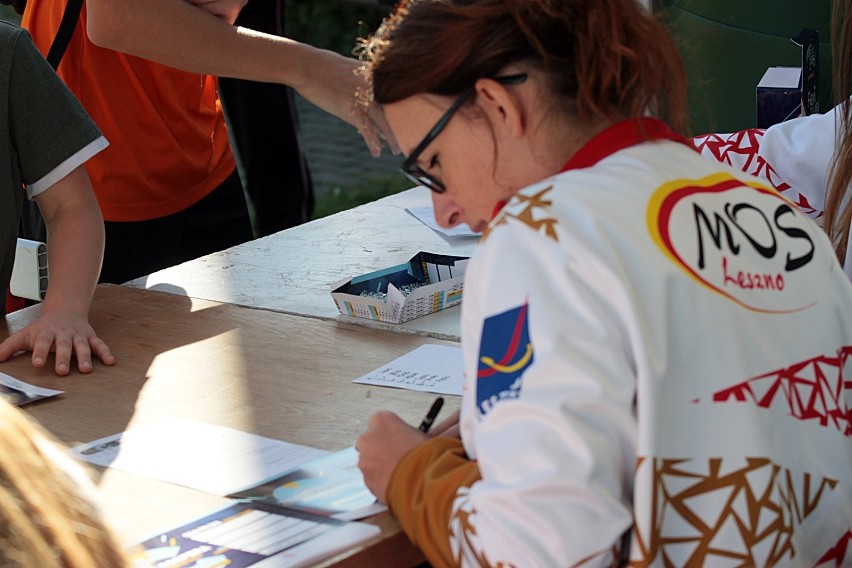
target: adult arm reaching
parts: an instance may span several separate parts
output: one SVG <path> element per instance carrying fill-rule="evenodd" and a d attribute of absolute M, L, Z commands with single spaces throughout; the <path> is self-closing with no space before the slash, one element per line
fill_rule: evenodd
<path fill-rule="evenodd" d="M 87 34 L 95 45 L 133 55 L 185 71 L 202 74 L 284 84 L 292 87 L 310 102 L 358 128 L 374 156 L 381 152 L 382 137 L 387 136 L 392 151 L 398 152 L 388 133 L 381 109 L 376 105 L 361 105 L 357 95 L 367 87 L 364 77 L 355 71 L 361 66 L 358 60 L 286 38 L 231 25 L 244 0 L 161 0 L 157 2 L 137 0 L 89 0 L 87 4 Z"/>

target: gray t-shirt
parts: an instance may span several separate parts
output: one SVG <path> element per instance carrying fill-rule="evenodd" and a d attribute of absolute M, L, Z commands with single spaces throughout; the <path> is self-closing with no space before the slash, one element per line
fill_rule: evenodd
<path fill-rule="evenodd" d="M 69 172 L 106 144 L 97 128 L 74 96 L 65 86 L 35 47 L 26 31 L 7 22 L 0 22 L 0 315 L 4 312 L 6 295 L 13 265 L 21 208 L 25 193 L 24 186 L 50 180 L 55 171 Z M 73 164 L 75 157 L 82 160 Z"/>

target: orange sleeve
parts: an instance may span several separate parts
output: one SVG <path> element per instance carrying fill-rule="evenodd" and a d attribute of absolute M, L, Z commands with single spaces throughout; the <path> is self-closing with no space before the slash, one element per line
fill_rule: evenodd
<path fill-rule="evenodd" d="M 396 517 L 405 533 L 434 567 L 459 565 L 450 548 L 450 525 L 453 503 L 460 488 L 469 486 L 480 479 L 480 473 L 476 462 L 468 459 L 460 440 L 448 438 L 434 438 L 408 452 L 394 470 L 390 479 L 386 497 L 390 509 Z"/>

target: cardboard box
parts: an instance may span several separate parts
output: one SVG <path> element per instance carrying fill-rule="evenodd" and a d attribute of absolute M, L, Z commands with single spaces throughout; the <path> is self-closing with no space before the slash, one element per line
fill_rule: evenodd
<path fill-rule="evenodd" d="M 469 258 L 430 253 L 421 251 L 405 263 L 359 276 L 344 279 L 332 284 L 332 296 L 341 314 L 396 324 L 436 312 L 442 309 L 458 305 L 462 299 L 464 273 Z"/>
<path fill-rule="evenodd" d="M 801 68 L 795 67 L 769 67 L 764 74 L 756 89 L 757 128 L 765 129 L 771 126 L 802 115 L 801 103 L 802 99 L 801 78 Z"/>
<path fill-rule="evenodd" d="M 790 39 L 801 49 L 800 67 L 768 67 L 756 89 L 757 128 L 766 128 L 793 118 L 810 115 L 819 112 L 819 34 L 816 30 L 805 28 L 795 37 Z"/>

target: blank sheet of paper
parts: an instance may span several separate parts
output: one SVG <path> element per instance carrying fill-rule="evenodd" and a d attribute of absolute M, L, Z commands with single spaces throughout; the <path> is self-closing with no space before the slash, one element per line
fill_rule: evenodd
<path fill-rule="evenodd" d="M 441 394 L 461 396 L 463 375 L 462 347 L 430 344 L 426 344 L 353 381 L 355 383 L 399 388 Z"/>
<path fill-rule="evenodd" d="M 124 432 L 75 447 L 71 451 L 79 458 L 90 463 L 193 488 L 224 496 L 262 483 L 304 463 L 329 453 L 322 450 L 268 438 L 225 427 L 179 418 L 172 418 L 162 421 L 136 427 Z"/>
<path fill-rule="evenodd" d="M 434 207 L 410 207 L 405 210 L 434 231 L 447 237 L 453 237 L 476 238 L 481 237 L 481 233 L 474 232 L 466 223 L 462 223 L 451 228 L 445 228 L 438 225 L 434 212 Z"/>

